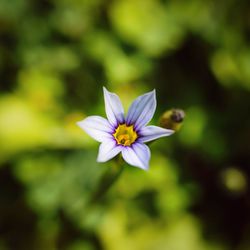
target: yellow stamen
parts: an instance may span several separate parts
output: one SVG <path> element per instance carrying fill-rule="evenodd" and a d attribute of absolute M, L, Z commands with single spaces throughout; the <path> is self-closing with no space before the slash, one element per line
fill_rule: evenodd
<path fill-rule="evenodd" d="M 125 124 L 120 124 L 115 131 L 115 133 L 113 135 L 116 140 L 118 144 L 120 144 L 124 146 L 129 146 L 134 143 L 138 136 L 135 130 L 134 129 L 133 125 L 129 126 L 128 126 Z"/>

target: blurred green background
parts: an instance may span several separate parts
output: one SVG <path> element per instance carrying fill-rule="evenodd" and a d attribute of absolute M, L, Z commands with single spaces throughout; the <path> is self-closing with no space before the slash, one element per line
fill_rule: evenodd
<path fill-rule="evenodd" d="M 249 143 L 250 139 L 250 4 L 248 0 L 182 0 L 36 0 L 0 0 L 0 250 L 51 250 L 55 249 L 70 250 L 250 250 L 250 241 Z M 186 119 L 180 131 L 173 136 L 159 140 L 151 145 L 152 155 L 150 171 L 146 172 L 127 165 L 121 177 L 99 204 L 86 210 L 86 204 L 104 172 L 109 168 L 111 163 L 101 164 L 96 163 L 98 144 L 74 124 L 88 115 L 105 115 L 102 91 L 103 85 L 120 96 L 126 109 L 135 97 L 156 88 L 158 107 L 153 121 L 156 125 L 163 111 L 173 107 L 182 108 L 186 113 Z"/>

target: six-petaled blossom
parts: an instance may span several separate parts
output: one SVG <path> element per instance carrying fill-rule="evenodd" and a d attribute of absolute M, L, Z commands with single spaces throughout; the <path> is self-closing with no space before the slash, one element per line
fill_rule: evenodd
<path fill-rule="evenodd" d="M 156 108 L 156 101 L 155 90 L 138 97 L 132 104 L 129 109 L 126 118 L 125 116 L 123 107 L 119 98 L 116 94 L 109 92 L 105 87 L 103 88 L 104 94 L 105 107 L 107 119 L 99 116 L 90 116 L 76 124 L 97 141 L 101 142 L 97 159 L 98 162 L 106 162 L 120 153 L 121 153 L 124 160 L 130 165 L 147 170 L 149 166 L 150 155 L 150 151 L 148 147 L 145 143 L 156 139 L 162 137 L 170 135 L 175 131 L 155 126 L 146 126 L 153 116 Z"/>

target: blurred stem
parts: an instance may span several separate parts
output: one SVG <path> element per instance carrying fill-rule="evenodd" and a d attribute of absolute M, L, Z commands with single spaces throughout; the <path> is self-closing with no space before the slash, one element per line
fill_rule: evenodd
<path fill-rule="evenodd" d="M 119 178 L 124 169 L 123 165 L 123 161 L 121 155 L 119 155 L 113 162 L 112 160 L 112 164 L 103 175 L 100 179 L 99 184 L 97 187 L 96 191 L 95 191 L 90 199 L 89 204 L 90 205 L 94 204 L 101 200 L 109 190 L 112 186 Z"/>

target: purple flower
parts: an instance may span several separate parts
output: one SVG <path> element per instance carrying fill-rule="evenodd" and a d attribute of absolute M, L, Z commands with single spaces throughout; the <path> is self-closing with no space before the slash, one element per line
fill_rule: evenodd
<path fill-rule="evenodd" d="M 121 152 L 124 160 L 130 165 L 141 168 L 145 170 L 149 169 L 150 151 L 145 143 L 156 139 L 162 137 L 171 135 L 175 131 L 155 126 L 146 126 L 153 116 L 156 108 L 156 101 L 155 90 L 138 97 L 132 104 L 129 109 L 126 118 L 125 117 L 123 107 L 119 98 L 116 94 L 110 92 L 103 86 L 106 115 L 108 119 L 98 116 L 90 116 L 76 124 L 97 141 L 101 142 L 97 159 L 98 162 L 106 162 Z"/>

